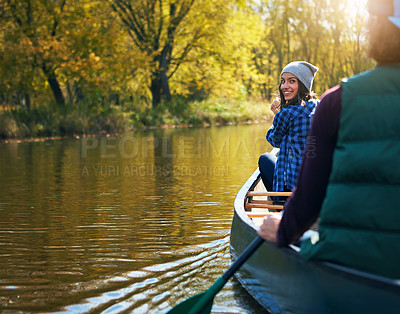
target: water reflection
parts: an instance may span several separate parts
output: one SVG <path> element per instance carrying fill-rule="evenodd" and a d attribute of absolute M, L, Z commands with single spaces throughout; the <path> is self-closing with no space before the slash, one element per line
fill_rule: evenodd
<path fill-rule="evenodd" d="M 118 136 L 21 143 L 0 144 L 0 284 L 0 310 L 31 312 L 87 312 L 93 310 L 114 313 L 126 311 L 138 313 L 161 312 L 208 287 L 231 265 L 228 247 L 233 200 L 238 189 L 256 167 L 258 156 L 268 149 L 265 140 L 265 125 L 246 125 L 203 129 L 162 129 L 130 133 Z M 255 312 L 256 306 L 235 280 L 231 280 L 215 299 L 215 308 L 217 312 L 234 313 Z"/>

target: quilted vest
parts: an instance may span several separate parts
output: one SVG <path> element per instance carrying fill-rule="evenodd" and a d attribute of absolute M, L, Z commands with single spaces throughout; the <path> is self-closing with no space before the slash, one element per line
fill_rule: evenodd
<path fill-rule="evenodd" d="M 301 253 L 305 259 L 326 260 L 384 276 L 400 279 L 400 63 L 389 66 L 378 66 L 372 70 L 343 81 L 342 107 L 337 144 L 334 152 L 332 169 L 326 194 L 320 213 L 319 238 L 312 238 L 302 244 Z"/>

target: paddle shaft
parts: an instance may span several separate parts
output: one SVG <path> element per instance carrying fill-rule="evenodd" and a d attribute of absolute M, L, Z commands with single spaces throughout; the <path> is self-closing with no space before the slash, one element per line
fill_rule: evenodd
<path fill-rule="evenodd" d="M 264 241 L 260 236 L 257 236 L 251 243 L 242 253 L 224 274 L 216 280 L 212 286 L 208 290 L 204 292 L 194 296 L 184 301 L 177 305 L 168 312 L 168 314 L 180 314 L 184 313 L 195 314 L 199 314 L 210 313 L 215 295 L 222 289 L 225 284 L 234 274 L 258 248 Z"/>
<path fill-rule="evenodd" d="M 264 241 L 264 239 L 259 236 L 257 236 L 251 243 L 242 253 L 230 267 L 222 276 L 223 279 L 227 281 L 231 278 L 238 269 L 245 263 Z"/>
<path fill-rule="evenodd" d="M 213 300 L 216 294 L 222 289 L 225 284 L 234 274 L 252 255 L 264 241 L 260 236 L 257 236 L 251 243 L 242 253 L 224 274 L 205 292 L 203 297 L 195 304 L 189 312 L 189 314 L 197 314 L 210 313 Z"/>

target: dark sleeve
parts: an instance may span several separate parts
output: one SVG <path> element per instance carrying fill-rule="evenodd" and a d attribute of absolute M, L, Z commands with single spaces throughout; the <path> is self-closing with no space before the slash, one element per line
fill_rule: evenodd
<path fill-rule="evenodd" d="M 321 102 L 317 107 L 312 122 L 297 183 L 292 195 L 287 201 L 284 207 L 284 213 L 277 234 L 277 246 L 285 246 L 295 241 L 307 230 L 311 227 L 318 217 L 320 212 L 322 203 L 324 199 L 329 178 L 332 166 L 333 154 L 336 145 L 341 109 L 341 100 L 342 90 L 341 86 L 336 86 L 325 93 L 321 98 Z"/>

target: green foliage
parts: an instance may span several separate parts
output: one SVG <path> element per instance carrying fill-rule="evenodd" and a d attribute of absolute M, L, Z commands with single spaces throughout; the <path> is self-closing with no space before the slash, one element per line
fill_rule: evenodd
<path fill-rule="evenodd" d="M 123 112 L 117 107 L 111 107 L 104 111 L 101 107 L 96 108 L 92 106 L 79 105 L 81 106 L 61 112 L 54 107 L 44 106 L 38 107 L 29 111 L 24 108 L 20 108 L 9 111 L 0 112 L 0 138 L 22 138 L 37 137 L 68 136 L 103 132 L 112 133 L 116 133 L 122 130 L 127 130 L 133 126 L 128 114 Z"/>
<path fill-rule="evenodd" d="M 189 123 L 198 124 L 202 123 L 215 124 L 245 123 L 253 121 L 262 121 L 271 117 L 266 115 L 266 103 L 261 101 L 252 101 L 248 100 L 244 101 L 238 100 L 231 100 L 224 98 L 220 99 L 210 99 L 198 102 L 196 101 L 191 104 L 189 112 Z"/>
<path fill-rule="evenodd" d="M 93 106 L 83 103 L 73 108 L 61 110 L 55 106 L 41 106 L 29 111 L 25 108 L 21 108 L 0 112 L 0 138 L 20 138 L 80 135 L 94 133 L 116 133 L 137 128 L 165 126 L 217 125 L 222 124 L 243 123 L 272 120 L 272 116 L 266 111 L 267 102 L 256 100 L 231 100 L 224 98 L 218 98 L 189 102 L 185 97 L 174 97 L 170 103 L 163 103 L 154 108 L 139 103 L 132 105 L 131 109 L 138 108 L 142 105 L 142 110 L 125 110 L 117 106 L 110 106 L 106 108 L 99 106 Z"/>
<path fill-rule="evenodd" d="M 183 97 L 174 97 L 170 103 L 162 103 L 154 109 L 149 108 L 140 114 L 140 121 L 143 125 L 150 126 L 175 125 L 205 125 L 241 123 L 263 121 L 268 120 L 272 120 L 272 117 L 266 109 L 267 105 L 265 101 L 255 100 L 235 100 L 224 98 L 211 98 L 199 101 L 198 100 L 190 101 Z"/>

